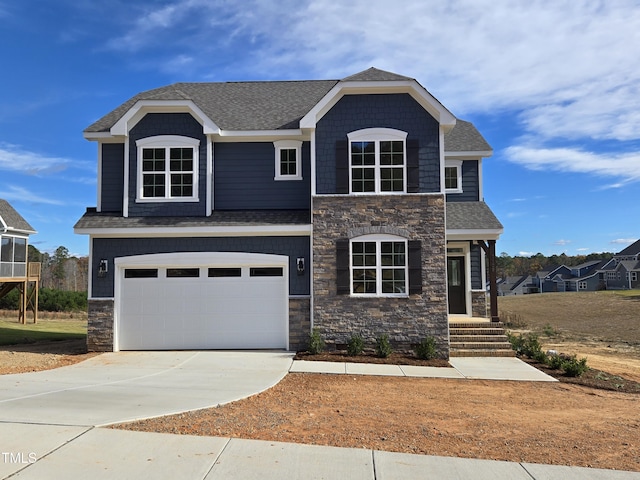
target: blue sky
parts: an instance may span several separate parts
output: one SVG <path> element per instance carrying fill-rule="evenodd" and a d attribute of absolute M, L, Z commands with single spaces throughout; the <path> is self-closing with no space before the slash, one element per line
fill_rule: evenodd
<path fill-rule="evenodd" d="M 157 1 L 91 0 L 0 0 L 0 198 L 8 199 L 39 232 L 31 241 L 39 250 L 52 252 L 61 244 L 77 255 L 88 254 L 88 237 L 74 235 L 72 228 L 87 206 L 96 206 L 96 144 L 83 139 L 82 129 L 138 92 L 180 81 L 339 79 L 373 66 L 415 78 L 458 117 L 473 122 L 494 148 L 494 155 L 483 163 L 485 199 L 506 227 L 496 249 L 511 255 L 560 254 L 571 255 L 620 250 L 640 237 L 640 19 L 640 1 L 625 0 L 467 0 L 443 2 L 432 0 L 402 0 L 391 4 L 382 0 L 320 1 L 295 0 L 172 0 Z"/>

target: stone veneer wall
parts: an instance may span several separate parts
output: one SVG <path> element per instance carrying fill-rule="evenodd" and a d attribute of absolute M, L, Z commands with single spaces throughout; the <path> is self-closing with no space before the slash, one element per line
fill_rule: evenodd
<path fill-rule="evenodd" d="M 90 299 L 88 303 L 87 349 L 91 352 L 100 352 L 113 351 L 114 299 Z"/>
<path fill-rule="evenodd" d="M 307 349 L 309 344 L 309 337 L 311 329 L 310 324 L 310 298 L 289 298 L 289 350 L 295 351 L 299 351 Z"/>
<path fill-rule="evenodd" d="M 488 317 L 487 298 L 487 293 L 484 291 L 472 291 L 472 317 L 481 317 L 486 318 Z"/>
<path fill-rule="evenodd" d="M 328 347 L 347 343 L 352 334 L 360 334 L 370 346 L 380 334 L 387 334 L 397 349 L 407 349 L 427 336 L 434 336 L 437 342 L 439 355 L 444 358 L 449 356 L 446 284 L 446 254 L 444 196 L 440 194 L 426 195 L 322 195 L 313 197 L 313 279 L 312 286 L 314 294 L 313 319 L 314 328 L 318 328 Z M 337 294 L 336 283 L 336 240 L 342 238 L 353 238 L 362 234 L 397 234 L 410 240 L 420 240 L 422 261 L 422 293 L 411 295 L 405 298 L 367 297 Z"/>

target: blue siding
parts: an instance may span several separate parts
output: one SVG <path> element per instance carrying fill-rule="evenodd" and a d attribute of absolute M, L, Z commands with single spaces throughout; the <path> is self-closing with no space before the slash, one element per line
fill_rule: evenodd
<path fill-rule="evenodd" d="M 347 95 L 340 99 L 318 123 L 316 131 L 316 156 L 317 194 L 331 194 L 336 192 L 336 140 L 347 140 L 347 133 L 366 128 L 391 128 L 408 132 L 408 139 L 417 139 L 419 143 L 420 173 L 420 193 L 440 192 L 439 126 L 437 121 L 408 94 L 380 94 L 378 95 Z"/>
<path fill-rule="evenodd" d="M 114 258 L 126 256 L 162 253 L 191 252 L 244 252 L 285 255 L 290 256 L 289 269 L 290 274 L 289 283 L 289 295 L 310 295 L 309 267 L 310 263 L 310 237 L 193 237 L 188 238 L 117 238 L 113 239 L 101 238 L 93 238 L 92 253 L 93 264 L 92 289 L 91 296 L 95 298 L 105 297 L 109 298 L 114 296 Z M 103 278 L 97 278 L 98 263 L 102 259 L 107 259 L 109 264 L 108 275 Z M 304 257 L 307 267 L 303 275 L 297 275 L 296 261 L 297 257 Z"/>
<path fill-rule="evenodd" d="M 465 160 L 462 164 L 462 185 L 463 193 L 446 194 L 446 200 L 450 202 L 479 201 L 479 175 L 478 160 Z"/>
<path fill-rule="evenodd" d="M 188 113 L 154 113 L 146 115 L 130 132 L 129 155 L 129 216 L 204 216 L 206 212 L 206 173 L 207 139 L 203 132 L 202 126 Z M 199 154 L 198 193 L 199 202 L 172 202 L 136 203 L 137 175 L 137 152 L 136 141 L 143 138 L 152 137 L 158 135 L 176 135 L 194 138 L 200 140 Z"/>
<path fill-rule="evenodd" d="M 106 212 L 122 212 L 124 183 L 124 144 L 102 144 L 102 170 L 101 175 L 102 179 L 101 192 L 101 211 Z"/>
<path fill-rule="evenodd" d="M 471 273 L 471 288 L 475 290 L 480 290 L 484 289 L 484 282 L 482 276 L 482 266 L 481 261 L 482 251 L 480 245 L 471 245 L 470 251 Z"/>
<path fill-rule="evenodd" d="M 310 209 L 310 142 L 305 142 L 302 147 L 302 180 L 275 181 L 275 148 L 272 142 L 265 143 L 214 143 L 214 210 L 261 209 Z"/>

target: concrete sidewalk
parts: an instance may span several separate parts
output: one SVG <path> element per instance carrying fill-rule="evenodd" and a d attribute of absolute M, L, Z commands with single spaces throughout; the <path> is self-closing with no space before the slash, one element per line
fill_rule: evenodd
<path fill-rule="evenodd" d="M 24 463 L 0 462 L 0 478 L 35 480 L 103 479 L 138 480 L 142 478 L 199 480 L 234 479 L 253 479 L 260 480 L 345 478 L 351 480 L 404 480 L 423 479 L 456 480 L 468 479 L 479 480 L 639 480 L 640 473 L 570 467 L 459 458 L 404 454 L 368 450 L 213 437 L 186 436 L 107 429 L 42 425 L 0 424 L 0 434 L 5 450 L 23 454 Z"/>
<path fill-rule="evenodd" d="M 445 378 L 526 381 L 553 382 L 557 380 L 522 361 L 514 357 L 453 357 L 449 359 L 450 367 L 431 367 L 400 365 L 370 364 L 294 360 L 289 372 L 304 373 L 344 374 L 363 375 L 396 376 L 427 378 Z"/>

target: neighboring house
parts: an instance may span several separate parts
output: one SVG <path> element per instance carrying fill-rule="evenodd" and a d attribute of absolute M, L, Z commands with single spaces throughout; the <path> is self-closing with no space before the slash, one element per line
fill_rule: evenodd
<path fill-rule="evenodd" d="M 529 275 L 525 275 L 521 276 L 509 276 L 498 282 L 498 295 L 501 296 L 520 295 L 538 293 L 539 287 L 534 282 L 534 278 Z"/>
<path fill-rule="evenodd" d="M 414 79 L 372 68 L 341 80 L 208 83 L 180 83 L 138 94 L 87 128 L 83 136 L 98 143 L 98 208 L 89 209 L 75 226 L 75 233 L 90 235 L 90 265 L 88 346 L 92 350 L 269 348 L 298 349 L 306 347 L 311 329 L 316 328 L 329 345 L 344 344 L 357 333 L 370 342 L 386 333 L 395 344 L 408 346 L 434 335 L 441 355 L 449 355 L 449 315 L 498 318 L 495 296 L 488 302 L 484 281 L 488 270 L 495 283 L 495 242 L 504 229 L 484 201 L 481 161 L 493 151 L 471 123 L 459 120 Z"/>
<path fill-rule="evenodd" d="M 26 312 L 30 309 L 33 313 L 33 320 L 37 322 L 38 291 L 40 272 L 40 263 L 28 262 L 28 248 L 29 236 L 36 233 L 33 227 L 4 199 L 0 199 L 0 299 L 15 289 L 19 290 L 18 313 L 18 320 L 22 323 L 26 323 Z"/>
<path fill-rule="evenodd" d="M 33 227 L 4 199 L 0 199 L 0 282 L 9 279 L 23 278 L 27 276 L 27 266 L 28 244 L 29 236 L 36 233 Z"/>
<path fill-rule="evenodd" d="M 608 262 L 598 270 L 598 272 L 607 289 L 635 289 L 640 288 L 640 239 L 615 255 L 613 259 Z"/>

